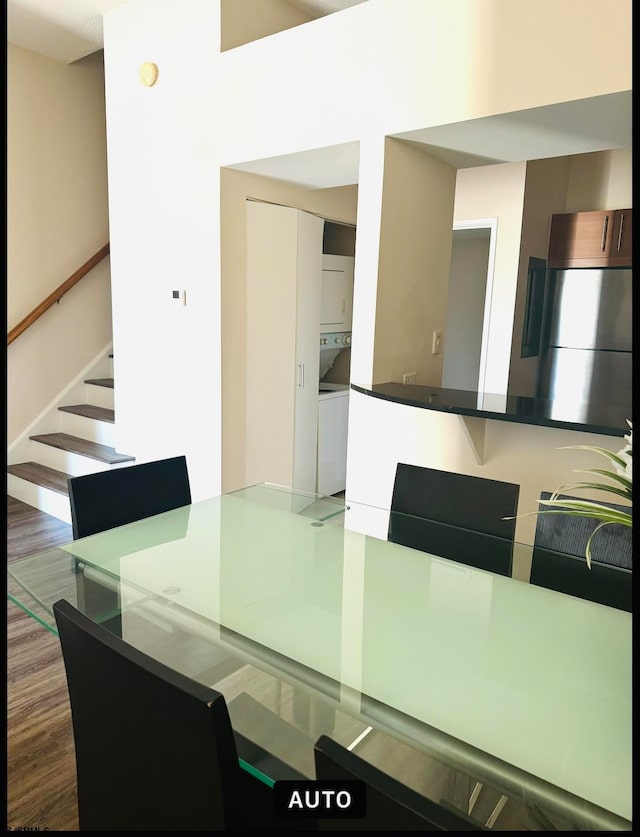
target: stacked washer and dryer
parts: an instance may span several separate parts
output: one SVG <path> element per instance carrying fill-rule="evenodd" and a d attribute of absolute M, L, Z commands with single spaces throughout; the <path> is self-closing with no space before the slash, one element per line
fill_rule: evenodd
<path fill-rule="evenodd" d="M 344 491 L 346 487 L 346 468 L 349 397 L 349 358 L 351 343 L 351 331 L 354 257 L 323 255 L 321 319 L 319 346 L 318 438 L 317 451 L 317 475 L 316 490 L 318 494 L 331 495 Z"/>

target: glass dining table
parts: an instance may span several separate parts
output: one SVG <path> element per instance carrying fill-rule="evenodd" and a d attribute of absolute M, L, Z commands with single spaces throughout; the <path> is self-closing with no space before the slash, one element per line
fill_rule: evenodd
<path fill-rule="evenodd" d="M 513 576 L 502 575 L 388 541 L 389 511 L 264 484 L 232 492 L 72 542 L 8 565 L 8 598 L 55 634 L 52 603 L 63 598 L 143 652 L 225 695 L 234 730 L 256 747 L 240 757 L 242 766 L 268 784 L 297 775 L 314 778 L 313 743 L 324 733 L 428 797 L 459 806 L 496 830 L 632 830 L 632 716 L 631 613 L 529 584 L 526 569 L 531 559 L 532 545 L 513 544 Z"/>

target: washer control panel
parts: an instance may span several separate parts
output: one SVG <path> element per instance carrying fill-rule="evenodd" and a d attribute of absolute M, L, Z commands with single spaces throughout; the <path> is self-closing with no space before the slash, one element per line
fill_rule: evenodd
<path fill-rule="evenodd" d="M 320 349 L 330 349 L 350 347 L 351 345 L 351 332 L 337 332 L 333 333 L 325 333 L 320 336 Z"/>

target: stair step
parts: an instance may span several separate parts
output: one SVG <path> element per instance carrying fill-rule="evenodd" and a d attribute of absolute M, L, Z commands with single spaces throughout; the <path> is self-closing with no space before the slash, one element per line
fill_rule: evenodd
<path fill-rule="evenodd" d="M 95 379 L 88 379 L 84 381 L 84 383 L 93 385 L 100 386 L 112 389 L 114 388 L 114 378 L 97 378 Z"/>
<path fill-rule="evenodd" d="M 64 433 L 53 433 L 30 436 L 30 439 L 62 450 L 77 454 L 109 464 L 116 464 L 131 461 L 135 461 L 135 457 L 116 452 L 114 448 Z"/>
<path fill-rule="evenodd" d="M 60 494 L 68 496 L 68 489 L 67 480 L 71 475 L 46 466 L 36 462 L 26 462 L 10 465 L 7 468 L 8 473 L 40 486 L 50 489 Z"/>
<path fill-rule="evenodd" d="M 115 415 L 114 410 L 94 405 L 86 404 L 80 404 L 57 407 L 61 411 L 94 419 L 111 423 L 115 423 Z"/>

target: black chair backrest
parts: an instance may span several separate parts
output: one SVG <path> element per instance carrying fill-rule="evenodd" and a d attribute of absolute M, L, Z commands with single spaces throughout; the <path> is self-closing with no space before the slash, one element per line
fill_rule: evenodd
<path fill-rule="evenodd" d="M 388 539 L 392 541 L 469 565 L 511 576 L 515 520 L 502 519 L 516 517 L 520 485 L 419 466 L 398 463 L 392 497 Z"/>
<path fill-rule="evenodd" d="M 617 524 L 605 526 L 595 536 L 592 542 L 591 569 L 587 566 L 585 557 L 587 541 L 598 525 L 598 520 L 559 513 L 543 514 L 537 516 L 530 579 L 530 583 L 630 612 L 632 608 L 632 528 Z M 548 500 L 551 496 L 551 492 L 541 492 L 541 499 Z M 613 508 L 624 509 L 628 507 L 608 503 Z M 544 511 L 548 506 L 541 504 L 540 511 Z M 560 495 L 566 499 L 578 499 L 565 495 Z"/>
<path fill-rule="evenodd" d="M 192 499 L 185 455 L 69 478 L 68 482 L 73 534 L 74 540 L 190 504 Z"/>
<path fill-rule="evenodd" d="M 124 831 L 137 830 L 179 831 L 212 830 L 231 830 L 248 825 L 255 828 L 257 812 L 271 821 L 271 790 L 240 768 L 234 736 L 224 696 L 183 676 L 132 647 L 83 615 L 63 599 L 53 605 L 62 650 L 70 699 L 76 758 L 80 830 Z"/>
<path fill-rule="evenodd" d="M 534 545 L 571 554 L 584 558 L 587 542 L 599 523 L 596 519 L 566 514 L 541 514 L 537 515 Z M 601 563 L 632 569 L 632 528 L 618 524 L 611 524 L 601 529 L 592 542 L 592 558 Z M 610 508 L 622 511 L 628 511 L 628 506 L 599 501 Z M 549 500 L 552 495 L 549 491 L 540 493 L 541 500 Z M 560 495 L 560 499 L 585 499 L 566 495 Z M 552 507 L 540 504 L 539 512 Z"/>
<path fill-rule="evenodd" d="M 314 749 L 317 780 L 359 780 L 366 784 L 366 812 L 364 817 L 352 818 L 319 819 L 318 824 L 319 831 L 450 831 L 487 830 L 484 826 L 468 817 L 463 812 L 446 805 L 437 803 L 423 796 L 377 768 L 325 735 L 321 735 L 316 742 Z"/>

